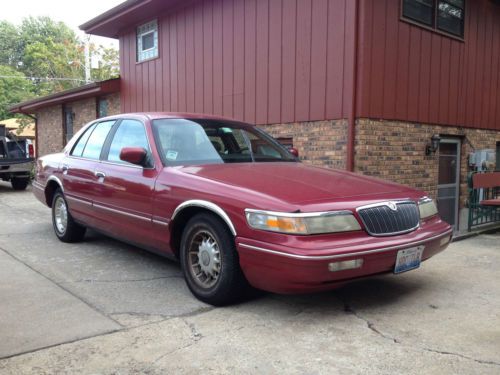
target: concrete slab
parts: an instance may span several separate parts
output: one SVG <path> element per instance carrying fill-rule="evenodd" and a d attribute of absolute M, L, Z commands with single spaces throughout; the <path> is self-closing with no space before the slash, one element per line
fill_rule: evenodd
<path fill-rule="evenodd" d="M 216 309 L 205 305 L 193 298 L 183 283 L 178 264 L 116 241 L 91 233 L 82 244 L 61 244 L 52 233 L 49 210 L 34 200 L 30 193 L 3 193 L 0 188 L 0 203 L 7 203 L 0 212 L 0 221 L 20 216 L 19 225 L 9 224 L 10 232 L 0 232 L 0 246 L 13 255 L 19 264 L 60 286 L 59 293 L 40 299 L 37 293 L 29 294 L 7 292 L 18 284 L 29 283 L 30 273 L 17 272 L 2 280 L 0 316 L 4 316 L 3 303 L 8 295 L 20 298 L 18 310 L 32 308 L 34 316 L 48 326 L 51 318 L 43 313 L 57 307 L 43 305 L 69 295 L 84 305 L 124 325 L 118 331 L 47 348 L 38 340 L 36 351 L 0 361 L 0 374 L 47 374 L 60 373 L 83 374 L 164 374 L 168 373 L 259 374 L 263 373 L 320 374 L 326 373 L 351 374 L 500 374 L 500 364 L 500 233 L 485 234 L 452 244 L 448 250 L 424 263 L 420 269 L 396 276 L 390 275 L 366 279 L 328 293 L 299 296 L 281 296 L 266 294 L 240 305 Z M 50 330 L 36 333 L 35 341 L 44 335 L 51 340 L 61 332 L 57 324 Z M 103 316 L 97 312 L 94 319 L 98 323 Z M 14 327 L 5 331 L 9 334 L 19 329 Z"/>
<path fill-rule="evenodd" d="M 0 358 L 14 355 L 42 348 L 114 331 L 121 328 L 117 323 L 106 317 L 44 277 L 37 272 L 24 265 L 0 249 L 0 294 L 1 298 L 0 313 Z"/>

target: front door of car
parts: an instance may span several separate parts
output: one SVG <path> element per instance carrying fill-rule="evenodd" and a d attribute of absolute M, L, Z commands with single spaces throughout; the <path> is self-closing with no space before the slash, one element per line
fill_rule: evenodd
<path fill-rule="evenodd" d="M 62 171 L 62 182 L 66 199 L 72 215 L 75 219 L 91 226 L 95 226 L 97 221 L 92 206 L 92 202 L 99 193 L 96 189 L 97 179 L 95 175 L 95 169 L 100 157 L 102 147 L 109 133 L 116 121 L 112 120 L 93 124 L 81 135 L 68 155 L 64 160 L 61 167 Z"/>
<path fill-rule="evenodd" d="M 107 141 L 101 157 L 101 161 L 96 166 L 95 175 L 98 180 L 100 195 L 93 200 L 93 209 L 99 213 L 102 228 L 114 236 L 142 245 L 154 247 L 154 242 L 151 235 L 152 225 L 152 200 L 156 178 L 158 174 L 154 166 L 151 155 L 151 150 L 144 124 L 138 120 L 124 119 L 114 128 Z M 139 147 L 146 150 L 147 159 L 143 165 L 136 165 L 120 160 L 120 152 L 125 147 Z"/>

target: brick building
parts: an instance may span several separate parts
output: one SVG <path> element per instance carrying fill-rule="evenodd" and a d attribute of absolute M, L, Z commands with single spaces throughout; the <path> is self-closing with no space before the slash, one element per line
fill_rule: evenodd
<path fill-rule="evenodd" d="M 47 96 L 38 98 L 18 104 L 10 108 L 11 112 L 28 114 L 36 117 L 36 154 L 40 156 L 60 151 L 71 137 L 85 124 L 100 117 L 120 113 L 120 99 L 119 95 L 120 85 L 119 78 L 106 81 L 93 83 Z"/>
<path fill-rule="evenodd" d="M 487 0 L 133 0 L 129 0 L 80 26 L 86 33 L 119 39 L 121 84 L 120 103 L 122 112 L 149 111 L 184 111 L 223 115 L 259 125 L 283 142 L 295 146 L 306 163 L 350 170 L 395 181 L 425 190 L 436 199 L 442 216 L 457 227 L 459 222 L 459 211 L 466 208 L 468 164 L 467 155 L 474 150 L 500 148 L 500 6 L 498 1 Z"/>

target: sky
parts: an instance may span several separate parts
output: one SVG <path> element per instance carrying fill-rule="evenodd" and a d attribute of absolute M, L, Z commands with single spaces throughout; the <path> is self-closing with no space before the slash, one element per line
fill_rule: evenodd
<path fill-rule="evenodd" d="M 85 0 L 81 1 L 69 0 L 16 0 L 12 1 L 0 0 L 0 19 L 8 21 L 15 24 L 19 24 L 26 16 L 48 16 L 57 21 L 63 21 L 76 32 L 81 37 L 86 35 L 78 29 L 78 26 L 121 3 L 126 0 Z M 91 43 L 101 44 L 118 48 L 118 42 L 113 39 L 91 36 Z"/>

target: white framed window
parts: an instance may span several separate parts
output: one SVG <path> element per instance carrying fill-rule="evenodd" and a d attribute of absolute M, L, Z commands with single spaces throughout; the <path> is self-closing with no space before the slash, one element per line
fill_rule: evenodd
<path fill-rule="evenodd" d="M 158 24 L 156 19 L 152 21 L 142 25 L 137 28 L 137 62 L 140 62 L 158 57 Z"/>

